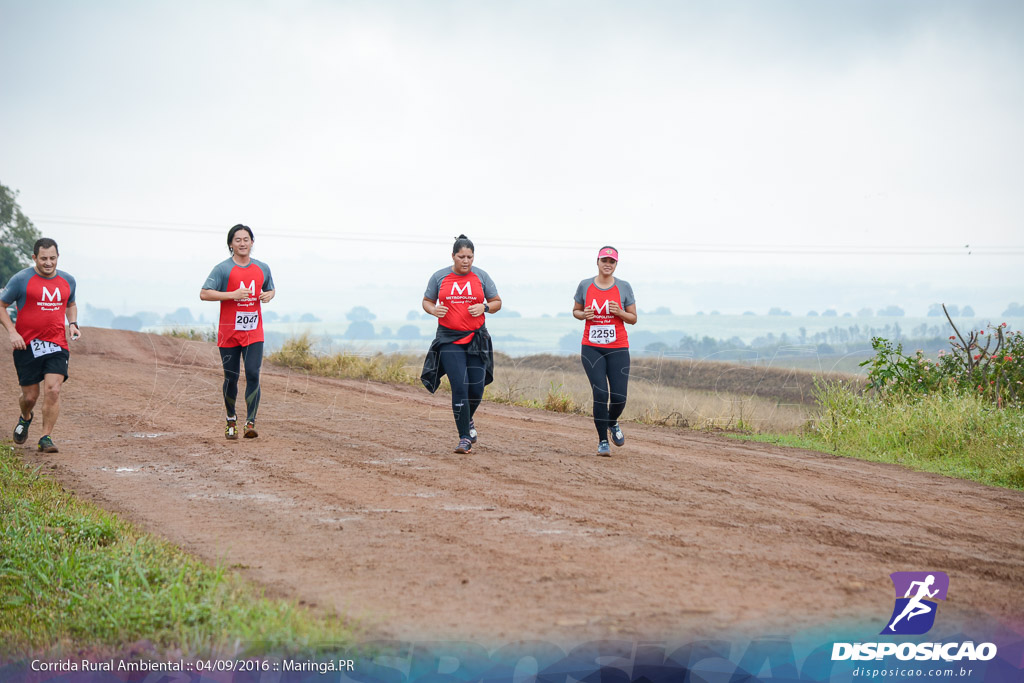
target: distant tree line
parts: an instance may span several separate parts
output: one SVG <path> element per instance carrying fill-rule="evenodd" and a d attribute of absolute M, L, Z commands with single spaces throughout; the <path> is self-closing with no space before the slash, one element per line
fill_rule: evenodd
<path fill-rule="evenodd" d="M 935 352 L 947 346 L 948 326 L 922 324 L 915 327 L 908 338 L 898 323 L 889 323 L 883 326 L 835 326 L 827 330 L 809 334 L 802 326 L 796 334 L 782 333 L 778 335 L 770 333 L 754 338 L 749 344 L 736 336 L 726 339 L 716 339 L 706 335 L 699 337 L 688 335 L 681 331 L 672 331 L 657 333 L 644 330 L 630 331 L 630 348 L 636 355 L 678 355 L 683 357 L 702 358 L 713 356 L 721 360 L 742 360 L 754 355 L 773 355 L 788 348 L 803 347 L 823 356 L 841 355 L 869 350 L 872 338 L 877 337 L 903 341 L 925 351 Z M 562 352 L 571 353 L 579 350 L 579 333 L 573 332 L 560 337 L 559 347 Z"/>

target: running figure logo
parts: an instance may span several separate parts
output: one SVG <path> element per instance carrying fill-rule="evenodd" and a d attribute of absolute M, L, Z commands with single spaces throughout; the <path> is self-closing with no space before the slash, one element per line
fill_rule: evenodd
<path fill-rule="evenodd" d="M 893 582 L 896 595 L 894 610 L 886 627 L 880 634 L 920 635 L 928 632 L 933 626 L 937 609 L 937 600 L 946 600 L 949 584 L 949 576 L 942 572 L 895 572 L 890 575 Z"/>

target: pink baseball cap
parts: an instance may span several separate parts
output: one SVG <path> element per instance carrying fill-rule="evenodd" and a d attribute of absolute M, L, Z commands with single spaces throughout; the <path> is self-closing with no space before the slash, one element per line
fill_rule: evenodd
<path fill-rule="evenodd" d="M 598 259 L 606 257 L 609 257 L 617 261 L 619 260 L 618 252 L 614 248 L 610 247 L 604 247 L 599 251 L 598 255 Z"/>

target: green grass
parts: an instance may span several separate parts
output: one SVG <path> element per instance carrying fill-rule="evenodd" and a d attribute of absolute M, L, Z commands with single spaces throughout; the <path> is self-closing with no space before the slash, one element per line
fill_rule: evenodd
<path fill-rule="evenodd" d="M 878 397 L 861 393 L 839 383 L 820 383 L 817 393 L 819 407 L 809 426 L 802 434 L 779 436 L 752 435 L 738 437 L 783 445 L 807 448 L 866 460 L 898 464 L 910 468 L 1012 489 L 1024 489 L 1024 411 L 1012 408 L 999 409 L 983 398 L 967 394 L 938 393 L 921 395 Z"/>
<path fill-rule="evenodd" d="M 383 382 L 414 385 L 418 385 L 423 359 L 397 354 L 386 354 L 362 355 L 344 352 L 330 355 L 316 353 L 316 343 L 309 334 L 304 333 L 285 342 L 281 349 L 267 355 L 266 360 L 271 363 L 295 369 L 304 370 L 320 376 L 353 379 L 367 379 Z"/>
<path fill-rule="evenodd" d="M 318 616 L 291 602 L 263 598 L 258 589 L 220 567 L 212 568 L 88 503 L 79 501 L 57 484 L 24 465 L 7 445 L 0 449 L 0 659 L 40 654 L 54 655 L 82 650 L 115 653 L 137 640 L 148 639 L 157 653 L 178 650 L 185 654 L 235 653 L 241 643 L 248 654 L 314 652 L 323 644 L 340 649 L 353 643 L 353 631 L 340 618 Z"/>
<path fill-rule="evenodd" d="M 203 328 L 199 328 L 188 326 L 177 326 L 162 331 L 161 335 L 171 337 L 185 339 L 191 341 L 196 341 L 215 342 L 217 338 L 217 332 L 215 327 L 207 326 Z"/>

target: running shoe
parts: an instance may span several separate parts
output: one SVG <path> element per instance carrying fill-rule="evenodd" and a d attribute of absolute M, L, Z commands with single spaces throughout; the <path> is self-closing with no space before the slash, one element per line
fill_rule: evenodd
<path fill-rule="evenodd" d="M 225 437 L 230 440 L 238 440 L 237 424 L 237 420 L 233 419 L 226 420 Z"/>
<path fill-rule="evenodd" d="M 28 421 L 19 415 L 19 419 L 13 433 L 13 440 L 15 444 L 24 444 L 27 440 L 28 430 L 35 413 L 31 413 Z"/>
<path fill-rule="evenodd" d="M 611 427 L 611 438 L 613 443 L 618 447 L 623 446 L 625 442 L 625 438 L 623 433 L 617 421 Z"/>
<path fill-rule="evenodd" d="M 57 453 L 58 449 L 49 435 L 45 435 L 38 441 L 38 451 L 46 453 Z"/>
<path fill-rule="evenodd" d="M 470 419 L 469 428 L 469 438 L 471 442 L 475 444 L 478 439 L 478 433 L 475 427 L 474 421 Z"/>
<path fill-rule="evenodd" d="M 454 452 L 461 454 L 467 454 L 471 452 L 472 442 L 470 438 L 464 437 L 460 439 L 459 443 Z"/>
<path fill-rule="evenodd" d="M 244 438 L 249 439 L 258 437 L 258 433 L 256 429 L 254 420 L 250 420 L 245 423 L 244 430 L 243 434 Z"/>
<path fill-rule="evenodd" d="M 611 454 L 609 442 L 607 440 L 603 440 L 599 442 L 597 453 L 598 456 L 610 457 Z"/>

